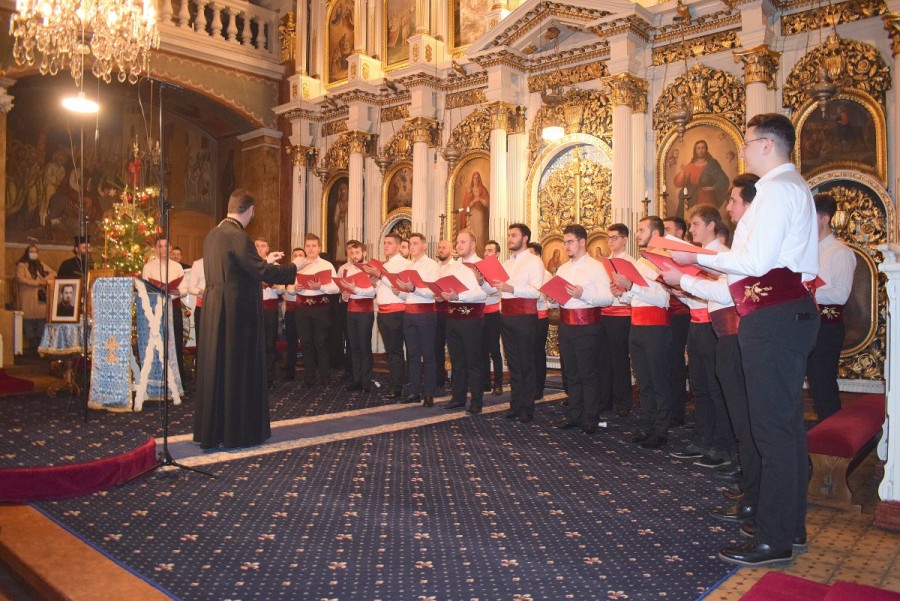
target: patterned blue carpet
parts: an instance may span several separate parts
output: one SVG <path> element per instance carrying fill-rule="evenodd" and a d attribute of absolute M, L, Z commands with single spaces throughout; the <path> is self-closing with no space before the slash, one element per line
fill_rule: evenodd
<path fill-rule="evenodd" d="M 562 417 L 558 401 L 540 405 L 534 423 L 525 426 L 493 413 L 216 464 L 217 480 L 183 472 L 174 479 L 155 476 L 85 498 L 37 504 L 40 510 L 119 562 L 179 599 L 429 600 L 696 599 L 730 572 L 730 567 L 714 558 L 719 548 L 740 539 L 737 528 L 713 520 L 706 512 L 721 502 L 708 470 L 669 458 L 663 451 L 647 451 L 621 442 L 635 425 L 635 418 L 614 421 L 595 436 L 551 429 L 549 421 Z M 670 448 L 677 448 L 686 429 L 674 430 Z"/>

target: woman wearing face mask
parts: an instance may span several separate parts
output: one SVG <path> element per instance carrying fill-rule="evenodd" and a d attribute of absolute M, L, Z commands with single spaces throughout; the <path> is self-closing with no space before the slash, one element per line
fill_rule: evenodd
<path fill-rule="evenodd" d="M 56 272 L 39 260 L 38 249 L 35 245 L 29 245 L 16 265 L 16 279 L 18 286 L 19 306 L 24 314 L 23 332 L 29 348 L 32 352 L 36 352 L 40 342 L 48 312 L 47 303 L 48 285 L 56 276 Z"/>

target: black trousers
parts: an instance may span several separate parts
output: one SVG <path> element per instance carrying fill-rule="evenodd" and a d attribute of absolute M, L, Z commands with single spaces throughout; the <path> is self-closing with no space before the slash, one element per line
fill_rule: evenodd
<path fill-rule="evenodd" d="M 436 314 L 436 323 L 434 343 L 434 354 L 435 360 L 436 382 L 436 386 L 443 386 L 447 380 L 447 372 L 445 367 L 446 355 L 446 328 L 447 316 L 445 312 L 439 311 Z"/>
<path fill-rule="evenodd" d="M 639 422 L 641 430 L 648 434 L 666 437 L 671 416 L 671 389 L 669 375 L 669 354 L 671 339 L 671 332 L 669 326 L 632 326 L 630 330 L 629 348 L 633 367 L 639 390 L 641 413 Z"/>
<path fill-rule="evenodd" d="M 742 473 L 741 489 L 744 493 L 745 504 L 756 506 L 759 492 L 761 461 L 751 430 L 746 384 L 737 333 L 719 338 L 716 348 L 716 372 L 723 391 L 729 418 L 737 443 L 737 453 Z"/>
<path fill-rule="evenodd" d="M 346 318 L 352 368 L 352 382 L 357 385 L 368 386 L 372 378 L 372 332 L 374 324 L 374 312 L 355 312 L 347 311 Z"/>
<path fill-rule="evenodd" d="M 838 365 L 845 335 L 845 328 L 842 322 L 834 323 L 822 321 L 818 333 L 815 346 L 807 362 L 806 375 L 819 421 L 823 420 L 840 410 L 841 406 L 837 381 L 838 373 Z"/>
<path fill-rule="evenodd" d="M 436 326 L 436 314 L 432 312 L 416 314 L 404 313 L 404 337 L 407 353 L 409 395 L 433 397 L 435 393 L 436 383 L 433 348 L 433 343 Z"/>
<path fill-rule="evenodd" d="M 608 354 L 606 358 L 601 357 L 598 367 L 601 380 L 601 412 L 614 407 L 617 411 L 630 411 L 633 403 L 632 394 L 632 381 L 629 342 L 631 326 L 631 316 L 602 316 L 601 321 L 601 331 L 605 340 Z"/>
<path fill-rule="evenodd" d="M 534 398 L 537 400 L 543 397 L 546 383 L 547 363 L 546 364 L 547 356 L 546 346 L 549 330 L 549 318 L 537 319 L 537 328 L 534 343 L 535 386 L 535 393 Z"/>
<path fill-rule="evenodd" d="M 771 545 L 776 551 L 790 550 L 794 537 L 806 537 L 805 522 L 807 505 L 808 461 L 806 431 L 803 424 L 802 386 L 808 357 L 814 346 L 819 326 L 819 314 L 812 299 L 801 299 L 755 311 L 741 318 L 738 335 L 747 387 L 751 430 L 761 457 L 761 479 L 755 520 L 759 528 L 758 541 Z"/>
<path fill-rule="evenodd" d="M 199 356 L 199 349 L 201 338 L 200 324 L 201 322 L 202 306 L 200 307 L 195 307 L 193 312 L 194 328 L 194 334 L 195 338 L 194 341 L 195 351 Z"/>
<path fill-rule="evenodd" d="M 687 395 L 686 388 L 686 383 L 688 376 L 688 371 L 685 356 L 686 347 L 688 340 L 691 323 L 689 314 L 670 314 L 670 329 L 672 337 L 672 342 L 670 346 L 669 363 L 669 376 L 672 393 L 672 419 L 684 422 Z M 710 357 L 714 351 L 710 349 Z"/>
<path fill-rule="evenodd" d="M 501 317 L 499 312 L 484 313 L 483 359 L 485 372 L 484 381 L 485 388 L 491 388 L 492 379 L 490 375 L 493 375 L 493 388 L 498 388 L 502 386 L 503 380 L 503 360 L 500 343 L 501 325 Z M 491 363 L 493 363 L 493 370 L 491 370 Z"/>
<path fill-rule="evenodd" d="M 170 310 L 172 314 L 173 320 L 174 346 L 175 345 L 177 363 L 181 380 L 184 382 L 185 375 L 183 355 L 184 341 L 184 324 L 182 306 L 181 301 L 170 304 Z"/>
<path fill-rule="evenodd" d="M 328 383 L 330 363 L 328 338 L 330 333 L 331 312 L 330 305 L 320 305 L 305 307 L 301 305 L 294 311 L 299 340 L 303 345 L 304 373 L 306 384 L 314 384 L 317 371 L 323 384 Z"/>
<path fill-rule="evenodd" d="M 286 351 L 284 363 L 284 373 L 289 378 L 293 378 L 296 370 L 296 366 L 298 351 L 298 340 L 297 325 L 295 315 L 295 310 L 285 311 L 284 318 L 284 334 L 286 341 Z"/>
<path fill-rule="evenodd" d="M 718 343 L 717 338 L 710 323 L 690 323 L 687 346 L 689 360 L 689 372 L 691 387 L 695 408 L 695 422 L 691 440 L 696 446 L 715 457 L 725 459 L 730 457 L 734 437 L 721 387 L 716 375 L 716 351 Z"/>
<path fill-rule="evenodd" d="M 273 384 L 275 377 L 275 369 L 276 347 L 278 332 L 278 322 L 279 316 L 278 308 L 263 308 L 263 324 L 265 343 L 266 371 L 266 380 L 269 385 Z"/>
<path fill-rule="evenodd" d="M 511 396 L 510 407 L 521 416 L 533 416 L 534 410 L 535 377 L 534 360 L 534 338 L 537 333 L 537 314 L 501 316 L 503 348 L 505 352 L 509 368 Z"/>
<path fill-rule="evenodd" d="M 336 301 L 331 304 L 332 310 L 331 318 L 332 330 L 331 338 L 332 344 L 331 364 L 337 367 L 343 367 L 346 377 L 350 378 L 352 375 L 352 369 L 346 316 L 347 312 L 347 303 Z"/>
<path fill-rule="evenodd" d="M 481 407 L 483 400 L 483 381 L 484 375 L 482 349 L 482 341 L 484 325 L 483 318 L 459 319 L 447 317 L 446 322 L 446 335 L 451 364 L 451 403 L 465 403 L 467 393 L 471 395 L 471 407 Z"/>
<path fill-rule="evenodd" d="M 597 366 L 600 360 L 600 346 L 602 338 L 599 323 L 587 325 L 568 325 L 559 323 L 559 346 L 564 369 L 567 379 L 569 404 L 566 408 L 567 420 L 571 423 L 595 426 L 600 410 L 600 382 Z"/>
<path fill-rule="evenodd" d="M 404 312 L 395 312 L 393 313 L 379 313 L 377 320 L 378 329 L 381 336 L 385 349 L 390 378 L 392 391 L 399 393 L 403 387 L 406 369 L 404 355 L 404 337 L 403 326 Z"/>

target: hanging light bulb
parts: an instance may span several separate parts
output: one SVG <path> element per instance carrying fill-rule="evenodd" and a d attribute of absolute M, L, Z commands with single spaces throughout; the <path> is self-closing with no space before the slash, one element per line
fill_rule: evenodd
<path fill-rule="evenodd" d="M 75 113 L 84 114 L 96 114 L 99 110 L 99 105 L 95 102 L 86 98 L 83 91 L 79 91 L 78 95 L 74 97 L 67 97 L 62 100 L 62 106 L 67 110 Z"/>

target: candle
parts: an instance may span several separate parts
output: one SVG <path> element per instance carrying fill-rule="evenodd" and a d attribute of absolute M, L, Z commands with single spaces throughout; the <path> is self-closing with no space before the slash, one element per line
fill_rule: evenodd
<path fill-rule="evenodd" d="M 687 187 L 684 187 L 683 190 L 683 194 L 684 196 L 688 196 L 688 191 Z"/>
<path fill-rule="evenodd" d="M 649 194 L 649 190 L 646 190 L 645 193 L 644 199 L 648 199 L 650 198 Z"/>
<path fill-rule="evenodd" d="M 661 189 L 661 194 L 664 195 L 666 194 L 667 190 L 666 186 L 664 184 Z"/>

